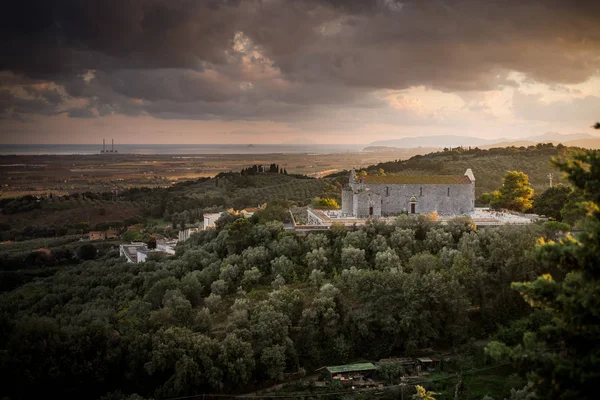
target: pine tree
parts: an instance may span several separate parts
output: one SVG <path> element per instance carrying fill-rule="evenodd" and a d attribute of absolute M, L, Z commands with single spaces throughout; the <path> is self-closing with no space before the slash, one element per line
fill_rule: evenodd
<path fill-rule="evenodd" d="M 497 359 L 507 355 L 521 363 L 528 371 L 528 377 L 535 387 L 539 399 L 588 399 L 597 398 L 597 385 L 600 380 L 600 186 L 600 151 L 589 151 L 575 155 L 569 160 L 555 160 L 554 164 L 567 175 L 572 184 L 583 193 L 587 215 L 579 225 L 582 231 L 573 236 L 569 235 L 558 242 L 541 243 L 536 253 L 537 259 L 548 269 L 558 267 L 566 274 L 564 279 L 555 279 L 548 273 L 531 282 L 513 283 L 514 287 L 532 307 L 541 309 L 551 316 L 551 323 L 540 327 L 538 331 L 525 333 L 522 344 L 510 349 L 500 342 L 491 342 L 487 349 L 488 353 Z"/>

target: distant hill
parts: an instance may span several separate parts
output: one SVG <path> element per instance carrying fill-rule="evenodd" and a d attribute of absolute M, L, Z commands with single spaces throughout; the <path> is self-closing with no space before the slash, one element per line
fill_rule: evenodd
<path fill-rule="evenodd" d="M 526 140 L 522 140 L 518 141 L 514 141 L 500 142 L 482 146 L 479 146 L 479 148 L 484 149 L 488 149 L 502 147 L 512 147 L 510 146 L 519 147 L 526 147 L 534 145 L 538 144 L 537 143 L 537 142 Z M 550 142 L 553 143 L 554 145 L 554 142 Z"/>
<path fill-rule="evenodd" d="M 598 137 L 583 133 L 569 134 L 562 134 L 554 132 L 548 132 L 542 135 L 534 136 L 525 138 L 525 140 L 536 142 L 552 142 L 556 143 L 560 142 L 564 144 L 565 142 L 570 141 L 582 139 L 593 139 Z"/>
<path fill-rule="evenodd" d="M 438 135 L 436 136 L 430 136 L 408 137 L 397 139 L 376 141 L 369 144 L 372 146 L 392 146 L 402 148 L 428 147 L 435 148 L 467 146 L 477 146 L 494 143 L 500 141 L 507 141 L 510 139 L 485 139 L 467 136 Z"/>
<path fill-rule="evenodd" d="M 588 149 L 600 149 L 600 138 L 592 138 L 588 139 L 582 139 L 567 141 L 563 143 L 566 146 L 573 146 L 580 147 Z"/>
<path fill-rule="evenodd" d="M 398 139 L 384 140 L 372 142 L 368 148 L 381 146 L 401 148 L 411 148 L 426 147 L 440 149 L 447 147 L 478 147 L 482 148 L 503 147 L 516 146 L 516 147 L 532 145 L 538 143 L 552 143 L 556 144 L 560 143 L 584 147 L 584 146 L 569 143 L 578 140 L 599 140 L 600 137 L 582 133 L 572 134 L 562 134 L 554 132 L 548 132 L 541 135 L 526 137 L 522 139 L 515 139 L 501 138 L 487 139 L 469 136 L 438 135 L 432 136 L 407 137 Z M 591 145 L 596 146 L 595 142 L 591 142 Z"/>

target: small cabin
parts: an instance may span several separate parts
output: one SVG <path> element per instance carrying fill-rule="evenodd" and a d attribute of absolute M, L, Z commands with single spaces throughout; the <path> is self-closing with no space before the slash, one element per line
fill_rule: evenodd
<path fill-rule="evenodd" d="M 365 384 L 367 379 L 370 379 L 373 373 L 377 368 L 373 363 L 358 363 L 356 364 L 350 364 L 335 366 L 329 366 L 325 368 L 325 371 L 328 375 L 329 380 L 356 385 Z"/>

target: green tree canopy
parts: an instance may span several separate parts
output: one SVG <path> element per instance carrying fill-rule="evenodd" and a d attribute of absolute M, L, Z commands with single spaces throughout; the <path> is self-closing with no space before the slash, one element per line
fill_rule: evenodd
<path fill-rule="evenodd" d="M 536 214 L 543 215 L 554 219 L 560 221 L 562 220 L 561 211 L 566 204 L 572 191 L 571 187 L 559 184 L 544 191 L 540 196 L 535 199 L 533 210 Z"/>
<path fill-rule="evenodd" d="M 537 260 L 548 268 L 557 266 L 566 274 L 564 279 L 555 279 L 549 274 L 545 274 L 533 282 L 513 283 L 514 287 L 532 307 L 540 309 L 551 316 L 551 322 L 543 325 L 537 330 L 526 332 L 523 336 L 523 343 L 511 348 L 500 342 L 492 342 L 487 349 L 488 353 L 497 358 L 507 355 L 519 361 L 528 372 L 529 380 L 535 385 L 538 396 L 545 399 L 584 399 L 597 397 L 597 383 L 600 378 L 600 263 L 600 212 L 598 206 L 600 202 L 600 151 L 590 151 L 574 155 L 571 159 L 553 161 L 565 173 L 574 186 L 581 191 L 588 215 L 580 225 L 582 231 L 573 237 L 569 235 L 558 242 L 542 243 L 536 252 Z"/>
<path fill-rule="evenodd" d="M 528 176 L 524 173 L 520 171 L 507 171 L 504 177 L 504 182 L 502 186 L 499 190 L 500 196 L 498 200 L 500 202 L 492 205 L 493 206 L 500 206 L 512 210 L 522 212 L 530 209 L 533 203 L 532 199 L 534 192 L 530 185 Z"/>
<path fill-rule="evenodd" d="M 85 244 L 81 246 L 80 246 L 77 251 L 77 257 L 82 260 L 91 260 L 95 258 L 96 258 L 97 252 L 97 251 L 96 247 L 92 244 Z"/>

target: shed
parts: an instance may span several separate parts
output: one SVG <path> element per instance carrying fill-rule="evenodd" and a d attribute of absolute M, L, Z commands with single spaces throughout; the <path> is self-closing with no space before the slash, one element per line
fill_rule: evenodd
<path fill-rule="evenodd" d="M 417 360 L 424 370 L 428 371 L 432 371 L 440 366 L 440 360 L 434 357 L 418 357 Z"/>
<path fill-rule="evenodd" d="M 362 373 L 373 371 L 378 369 L 374 364 L 370 363 L 358 363 L 356 364 L 349 364 L 337 366 L 329 366 L 324 369 L 329 373 L 331 379 L 339 379 L 344 380 L 349 377 L 352 378 L 352 375 L 356 375 Z"/>

